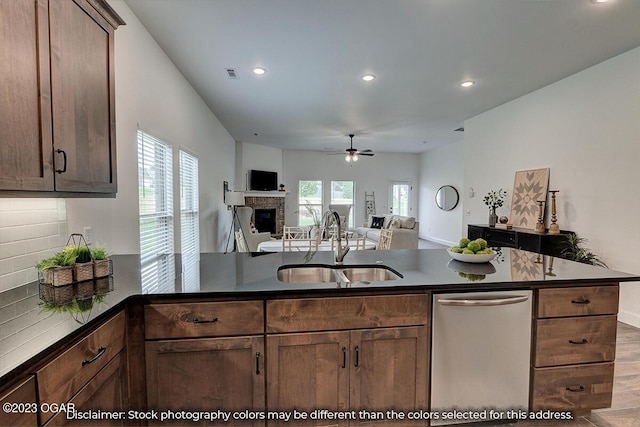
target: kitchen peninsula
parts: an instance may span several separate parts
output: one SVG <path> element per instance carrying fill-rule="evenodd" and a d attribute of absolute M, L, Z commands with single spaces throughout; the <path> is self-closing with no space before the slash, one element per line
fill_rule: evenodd
<path fill-rule="evenodd" d="M 77 408 L 109 411 L 184 409 L 199 411 L 222 409 L 233 411 L 250 410 L 253 415 L 266 411 L 311 410 L 347 411 L 358 408 L 379 409 L 394 395 L 393 407 L 400 411 L 429 410 L 431 295 L 440 293 L 533 290 L 530 408 L 565 410 L 579 413 L 610 405 L 615 344 L 609 325 L 616 320 L 619 282 L 640 280 L 637 276 L 504 247 L 490 264 L 466 264 L 451 260 L 445 250 L 356 251 L 346 255 L 345 265 L 386 265 L 403 275 L 394 280 L 366 282 L 282 283 L 275 277 L 279 266 L 297 264 L 333 264 L 331 252 L 247 254 L 202 254 L 194 264 L 185 263 L 184 274 L 156 273 L 175 263 L 172 255 L 141 268 L 138 255 L 114 255 L 114 289 L 82 316 L 47 312 L 39 308 L 37 282 L 2 293 L 1 317 L 10 328 L 0 338 L 3 354 L 0 364 L 2 402 L 22 402 L 74 403 Z M 64 424 L 66 415 L 37 406 L 26 424 Z M 585 339 L 567 350 L 559 344 L 566 338 L 555 333 L 572 335 L 568 339 Z M 16 424 L 9 414 L 1 413 L 0 424 Z M 244 419 L 242 424 L 264 425 L 264 419 Z M 336 420 L 337 425 L 355 425 L 351 420 Z M 134 423 L 131 419 L 120 419 L 117 425 Z M 271 420 L 268 425 L 285 424 L 282 420 Z M 558 377 L 572 383 L 560 385 Z M 395 358 L 403 363 L 389 364 Z"/>

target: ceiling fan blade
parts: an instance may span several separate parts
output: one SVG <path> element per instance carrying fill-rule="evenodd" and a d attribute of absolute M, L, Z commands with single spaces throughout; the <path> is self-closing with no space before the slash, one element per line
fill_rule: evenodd
<path fill-rule="evenodd" d="M 372 152 L 360 152 L 359 155 L 364 156 L 373 156 L 376 154 Z"/>
<path fill-rule="evenodd" d="M 366 150 L 362 150 L 361 153 L 372 152 L 372 150 L 370 149 L 364 149 Z"/>

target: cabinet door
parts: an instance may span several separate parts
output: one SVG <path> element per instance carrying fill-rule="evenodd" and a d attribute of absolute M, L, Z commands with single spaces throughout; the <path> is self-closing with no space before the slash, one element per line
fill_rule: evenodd
<path fill-rule="evenodd" d="M 49 33 L 47 13 L 47 2 L 43 0 L 15 0 L 11 1 L 0 1 L 0 100 L 0 190 L 23 190 L 38 191 L 53 190 L 52 151 L 52 134 L 49 75 Z"/>
<path fill-rule="evenodd" d="M 35 407 L 37 405 L 35 385 L 35 380 L 34 376 L 30 376 L 8 390 L 3 391 L 0 395 L 0 402 L 3 406 L 3 409 L 0 413 L 0 426 L 32 426 L 37 425 L 37 411 Z M 21 411 L 7 411 L 4 408 L 8 404 L 26 405 L 26 410 L 22 406 Z"/>
<path fill-rule="evenodd" d="M 232 338 L 189 339 L 166 341 L 146 341 L 147 397 L 149 409 L 180 411 L 241 411 L 248 410 L 255 413 L 264 409 L 264 337 L 236 337 Z M 173 425 L 264 425 L 264 421 L 238 420 L 232 419 L 228 422 L 203 420 L 199 424 L 189 420 L 172 420 L 164 422 Z"/>
<path fill-rule="evenodd" d="M 316 409 L 326 409 L 330 411 L 346 411 L 348 407 L 348 375 L 349 363 L 348 358 L 349 332 L 320 332 L 286 335 L 269 335 L 267 346 L 267 367 L 269 379 L 267 389 L 267 411 L 297 411 L 309 413 Z M 270 421 L 267 425 L 298 425 L 329 426 L 347 426 L 349 421 L 341 420 L 306 421 L 296 420 L 287 422 Z"/>
<path fill-rule="evenodd" d="M 425 421 L 419 422 L 397 419 L 388 419 L 386 411 L 391 409 L 405 414 L 410 411 L 419 411 L 427 408 L 428 370 L 429 363 L 428 342 L 428 330 L 426 326 L 412 327 L 355 331 L 351 332 L 350 349 L 351 353 L 350 396 L 350 408 L 358 413 L 361 409 L 372 415 L 368 421 L 365 417 L 359 422 L 351 422 L 351 425 L 426 425 Z"/>
<path fill-rule="evenodd" d="M 77 411 L 99 410 L 111 413 L 124 411 L 124 396 L 126 388 L 125 358 L 122 352 L 115 357 L 90 381 L 71 399 L 70 403 L 74 404 Z M 46 425 L 46 427 L 74 425 L 81 426 L 87 426 L 87 420 L 82 420 L 68 419 L 66 412 L 58 412 Z M 126 419 L 111 419 L 91 420 L 90 424 L 93 426 L 124 426 Z"/>
<path fill-rule="evenodd" d="M 114 77 L 113 51 L 114 47 L 114 30 L 103 17 L 84 0 L 50 2 L 51 80 L 55 169 L 55 187 L 57 191 L 116 193 Z"/>

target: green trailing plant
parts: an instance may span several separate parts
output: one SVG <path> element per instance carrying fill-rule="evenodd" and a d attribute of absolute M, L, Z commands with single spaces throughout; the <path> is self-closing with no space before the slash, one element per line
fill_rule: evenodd
<path fill-rule="evenodd" d="M 75 263 L 77 258 L 77 254 L 74 251 L 64 250 L 57 253 L 52 257 L 41 260 L 36 263 L 36 269 L 40 271 L 45 271 L 54 268 L 71 266 Z"/>
<path fill-rule="evenodd" d="M 94 260 L 103 260 L 107 258 L 109 254 L 104 246 L 97 246 L 91 249 L 91 253 L 92 255 Z"/>
<path fill-rule="evenodd" d="M 602 267 L 607 268 L 607 265 L 595 254 L 589 249 L 582 246 L 583 244 L 587 242 L 587 239 L 579 237 L 575 234 L 570 234 L 567 238 L 564 247 L 561 252 L 561 256 L 566 259 L 572 260 L 578 262 Z"/>

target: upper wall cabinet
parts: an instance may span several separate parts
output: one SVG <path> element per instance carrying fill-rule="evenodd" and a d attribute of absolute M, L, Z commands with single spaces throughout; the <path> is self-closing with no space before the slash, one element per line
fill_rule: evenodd
<path fill-rule="evenodd" d="M 114 194 L 117 189 L 115 127 L 114 31 L 123 22 L 104 0 L 14 0 L 10 2 L 0 1 L 0 83 L 0 191 L 0 197 L 18 192 L 59 192 L 64 195 L 91 193 Z"/>

